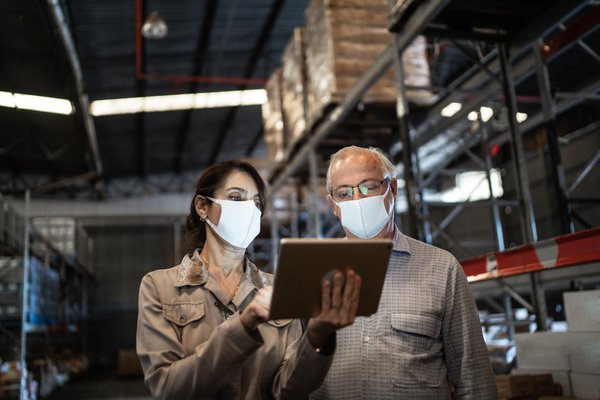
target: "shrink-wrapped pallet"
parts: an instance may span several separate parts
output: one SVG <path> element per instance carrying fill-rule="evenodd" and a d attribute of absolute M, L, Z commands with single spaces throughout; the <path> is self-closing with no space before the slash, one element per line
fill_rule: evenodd
<path fill-rule="evenodd" d="M 271 167 L 275 164 L 283 159 L 284 153 L 284 140 L 281 91 L 281 81 L 282 73 L 281 68 L 277 68 L 273 73 L 268 80 L 265 86 L 267 94 L 267 100 L 262 106 L 262 113 L 264 132 L 264 138 L 267 150 L 267 164 Z"/>
<path fill-rule="evenodd" d="M 389 12 L 389 4 L 387 0 L 380 0 L 365 2 L 353 0 L 311 0 L 305 13 L 306 35 L 307 107 L 307 122 L 310 127 L 320 118 L 327 107 L 339 103 L 357 81 L 368 69 L 376 58 L 391 42 L 390 34 L 387 29 L 387 20 Z M 403 54 L 403 65 L 406 85 L 422 87 L 430 86 L 429 71 L 426 55 L 426 40 L 420 36 Z M 395 71 L 391 67 L 367 92 L 363 98 L 363 103 L 394 104 L 396 99 Z M 419 90 L 407 90 L 407 97 L 410 102 L 421 104 L 429 102 L 431 96 L 430 92 Z"/>
<path fill-rule="evenodd" d="M 285 48 L 282 58 L 282 90 L 281 88 L 284 129 L 284 143 L 288 146 L 294 146 L 303 135 L 306 129 L 306 79 L 304 46 L 305 28 L 295 28 L 293 34 Z"/>
<path fill-rule="evenodd" d="M 402 62 L 404 74 L 404 84 L 406 88 L 406 93 L 408 101 L 414 104 L 423 106 L 432 104 L 436 99 L 436 97 L 429 88 L 431 85 L 431 79 L 427 54 L 427 42 L 424 36 L 417 36 L 409 46 L 404 51 L 402 57 Z M 426 89 L 415 89 L 417 88 L 428 88 Z"/>

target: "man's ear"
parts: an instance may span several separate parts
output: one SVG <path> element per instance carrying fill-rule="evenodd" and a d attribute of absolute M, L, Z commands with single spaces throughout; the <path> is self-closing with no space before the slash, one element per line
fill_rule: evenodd
<path fill-rule="evenodd" d="M 209 201 L 203 197 L 199 195 L 197 195 L 194 200 L 195 208 L 196 212 L 201 219 L 206 219 L 208 211 L 209 203 Z"/>
<path fill-rule="evenodd" d="M 397 188 L 398 184 L 397 179 L 396 177 L 392 177 L 390 180 L 390 188 L 393 194 L 394 198 L 397 198 Z"/>
<path fill-rule="evenodd" d="M 327 200 L 333 212 L 336 217 L 340 218 L 339 207 L 335 203 L 330 193 L 327 196 Z"/>

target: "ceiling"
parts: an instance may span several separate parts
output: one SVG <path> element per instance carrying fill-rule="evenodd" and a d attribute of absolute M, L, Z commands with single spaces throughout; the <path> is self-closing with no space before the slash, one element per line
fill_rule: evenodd
<path fill-rule="evenodd" d="M 33 0 L 0 1 L 0 46 L 4 54 L 0 65 L 0 91 L 31 94 L 71 99 L 77 111 L 68 116 L 4 108 L 0 107 L 3 134 L 0 138 L 0 169 L 3 173 L 2 192 L 27 186 L 53 188 L 68 178 L 79 177 L 86 182 L 101 178 L 107 180 L 135 177 L 142 180 L 160 174 L 179 175 L 198 170 L 216 161 L 234 157 L 261 156 L 264 152 L 260 106 L 178 111 L 98 117 L 92 119 L 99 155 L 96 162 L 86 131 L 85 118 L 79 106 L 73 70 L 53 16 L 52 3 Z M 90 100 L 240 89 L 261 87 L 272 71 L 279 65 L 282 52 L 295 27 L 302 25 L 307 1 L 215 1 L 180 0 L 175 3 L 165 0 L 60 1 L 59 5 L 73 39 L 82 74 L 83 90 Z M 145 15 L 157 10 L 168 26 L 169 34 L 162 40 L 143 40 L 137 55 L 135 26 L 137 8 Z M 136 79 L 136 55 L 140 60 L 138 73 L 176 75 L 176 79 Z M 238 78 L 234 83 L 217 83 L 218 77 Z M 205 82 L 187 82 L 185 76 L 201 76 Z M 98 171 L 97 164 L 102 170 L 96 177 L 88 172 Z"/>
<path fill-rule="evenodd" d="M 74 115 L 60 115 L 0 107 L 0 189 L 2 193 L 21 192 L 26 186 L 48 194 L 101 197 L 119 192 L 114 184 L 109 194 L 106 186 L 121 181 L 122 193 L 131 193 L 134 186 L 151 182 L 162 192 L 186 190 L 201 169 L 217 161 L 235 157 L 252 157 L 260 163 L 265 154 L 260 106 L 253 106 L 134 114 L 115 116 L 91 117 L 87 111 L 87 101 L 115 98 L 230 90 L 261 87 L 280 62 L 282 53 L 295 27 L 303 25 L 308 0 L 203 1 L 193 0 L 105 0 L 101 2 L 89 0 L 5 0 L 0 3 L 0 91 L 31 94 L 70 99 L 75 107 Z M 574 45 L 563 51 L 568 55 L 553 60 L 550 71 L 552 83 L 561 91 L 571 91 L 586 78 L 598 80 L 599 62 L 593 55 L 600 53 L 599 31 L 596 26 L 585 33 L 585 43 L 593 53 Z M 474 65 L 477 53 L 471 42 L 445 43 L 444 50 L 431 60 L 432 83 L 439 86 L 447 85 Z M 141 40 L 135 25 L 156 10 L 168 24 L 169 34 L 161 40 Z M 519 82 L 518 95 L 536 95 L 536 75 Z M 429 109 L 415 109 L 411 117 L 416 125 L 429 118 L 436 104 Z M 345 127 L 342 137 L 354 131 L 353 127 Z M 539 112 L 539 104 L 530 108 Z M 74 47 L 69 51 L 69 38 Z"/>

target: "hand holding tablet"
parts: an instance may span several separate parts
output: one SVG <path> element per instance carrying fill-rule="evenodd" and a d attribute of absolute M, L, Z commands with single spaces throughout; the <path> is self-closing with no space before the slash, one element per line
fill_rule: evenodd
<path fill-rule="evenodd" d="M 377 311 L 392 246 L 391 240 L 315 239 L 283 239 L 281 243 L 279 265 L 275 275 L 274 286 L 269 315 L 269 319 L 302 318 L 316 317 L 321 313 L 321 304 L 335 309 L 338 305 L 332 303 L 341 301 L 347 286 L 342 280 L 350 276 L 355 280 L 355 275 L 348 275 L 348 270 L 355 271 L 351 274 L 358 275 L 360 297 L 357 296 L 358 305 L 357 316 L 370 315 Z M 330 304 L 327 304 L 326 296 L 330 296 Z M 343 318 L 344 313 L 333 312 Z M 328 289 L 330 293 L 323 293 Z M 337 282 L 331 280 L 338 278 Z M 336 276 L 335 271 L 340 271 Z M 324 284 L 324 280 L 329 282 Z"/>

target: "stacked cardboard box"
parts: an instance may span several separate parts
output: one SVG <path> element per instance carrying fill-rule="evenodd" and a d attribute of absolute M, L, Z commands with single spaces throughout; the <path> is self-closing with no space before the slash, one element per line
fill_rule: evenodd
<path fill-rule="evenodd" d="M 550 370 L 569 370 L 569 356 L 566 348 L 569 342 L 569 334 L 565 332 L 538 332 L 533 334 L 525 333 L 515 335 L 518 367 L 526 369 L 533 369 L 546 368 Z"/>
<path fill-rule="evenodd" d="M 518 368 L 513 374 L 552 373 L 555 382 L 560 383 L 563 390 L 563 394 L 581 399 L 600 399 L 600 333 L 598 316 L 600 305 L 600 290 L 593 291 L 571 292 L 564 294 L 567 322 L 569 327 L 568 332 L 541 332 L 533 334 L 516 334 L 516 341 Z"/>
<path fill-rule="evenodd" d="M 567 292 L 563 294 L 568 330 L 574 336 L 570 347 L 569 362 L 571 371 L 570 376 L 573 393 L 575 397 L 583 399 L 600 399 L 600 290 L 587 290 L 589 291 Z"/>
<path fill-rule="evenodd" d="M 561 389 L 555 390 L 566 396 L 570 396 L 572 394 L 570 377 L 568 370 L 547 369 L 541 368 L 519 368 L 512 371 L 513 375 L 510 376 L 535 375 L 543 374 L 546 375 L 550 375 L 554 384 L 558 385 Z"/>
<path fill-rule="evenodd" d="M 305 47 L 305 28 L 295 28 L 293 34 L 285 48 L 282 58 L 282 85 L 281 90 L 283 119 L 284 127 L 284 143 L 286 143 L 286 147 L 290 147 L 303 137 L 306 127 L 306 110 L 307 106 L 306 87 L 305 55 L 304 51 Z"/>
<path fill-rule="evenodd" d="M 555 394 L 555 390 L 552 375 L 548 374 L 533 374 L 529 375 L 502 375 L 496 376 L 496 383 L 499 399 L 515 399 L 530 398 L 534 399 L 542 396 Z"/>
<path fill-rule="evenodd" d="M 389 12 L 389 2 L 385 0 L 362 2 L 354 0 L 312 0 L 305 12 L 306 40 L 306 67 L 308 79 L 307 96 L 307 122 L 309 129 L 321 117 L 327 107 L 339 102 L 356 82 L 368 69 L 375 59 L 392 41 L 387 28 L 387 20 Z M 403 57 L 405 84 L 412 86 L 429 86 L 429 69 L 426 57 L 426 40 L 421 37 L 416 40 L 411 49 L 406 50 Z M 392 68 L 363 96 L 363 103 L 381 103 L 389 105 L 395 104 L 396 98 L 395 74 Z M 428 91 L 407 91 L 408 100 L 420 104 L 429 103 L 433 97 Z"/>
<path fill-rule="evenodd" d="M 576 332 L 600 332 L 600 290 L 586 290 L 588 291 L 565 292 L 563 295 L 565 307 L 566 318 L 569 331 Z"/>
<path fill-rule="evenodd" d="M 267 100 L 262 107 L 262 115 L 264 130 L 264 138 L 267 149 L 267 158 L 268 166 L 272 167 L 278 162 L 282 160 L 284 155 L 284 139 L 281 90 L 281 83 L 282 73 L 281 68 L 275 70 L 267 82 L 265 89 L 267 93 Z"/>
<path fill-rule="evenodd" d="M 143 376 L 143 373 L 140 362 L 135 349 L 120 349 L 118 352 L 118 377 L 130 377 Z"/>

